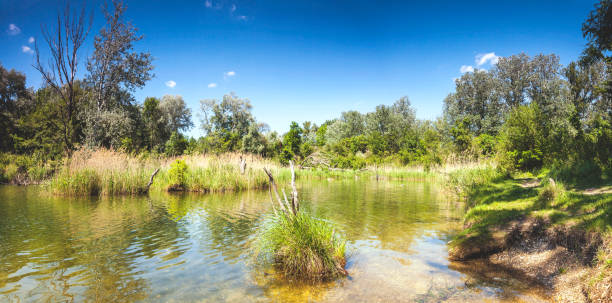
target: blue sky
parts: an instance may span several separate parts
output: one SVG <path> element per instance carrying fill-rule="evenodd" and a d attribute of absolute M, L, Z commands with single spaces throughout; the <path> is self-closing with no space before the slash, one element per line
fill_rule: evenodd
<path fill-rule="evenodd" d="M 532 55 L 540 53 L 556 53 L 564 64 L 577 59 L 585 44 L 580 27 L 596 1 L 587 0 L 524 1 L 254 1 L 204 0 L 186 1 L 124 0 L 128 7 L 126 15 L 145 37 L 136 45 L 136 49 L 150 52 L 155 58 L 155 78 L 135 94 L 140 103 L 146 96 L 181 95 L 196 114 L 199 110 L 199 99 L 218 99 L 231 91 L 252 101 L 254 114 L 259 121 L 267 123 L 273 130 L 286 131 L 290 122 L 309 120 L 319 124 L 347 110 L 372 111 L 377 104 L 390 104 L 402 96 L 408 96 L 420 119 L 434 119 L 442 113 L 442 99 L 455 88 L 452 80 L 471 68 L 490 68 L 497 56 L 506 56 L 522 52 Z M 33 47 L 30 36 L 42 43 L 40 27 L 43 22 L 51 25 L 63 2 L 55 0 L 0 0 L 0 62 L 7 68 L 13 68 L 26 73 L 28 86 L 38 87 L 41 83 L 40 75 L 31 67 L 34 57 L 28 49 Z M 82 61 L 92 52 L 91 41 L 103 23 L 99 2 L 88 1 L 86 5 L 95 12 L 95 21 L 86 47 L 81 54 Z M 189 134 L 199 136 L 197 114 L 193 116 L 197 126 Z M 86 71 L 82 62 L 80 72 Z"/>

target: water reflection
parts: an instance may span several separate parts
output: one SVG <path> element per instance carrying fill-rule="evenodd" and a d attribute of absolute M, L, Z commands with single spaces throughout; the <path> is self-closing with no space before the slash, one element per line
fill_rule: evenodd
<path fill-rule="evenodd" d="M 349 239 L 349 278 L 321 285 L 312 285 L 280 279 L 271 268 L 260 268 L 253 263 L 251 245 L 266 213 L 272 212 L 267 192 L 202 195 L 180 195 L 158 194 L 139 198 L 69 199 L 49 196 L 34 188 L 0 186 L 0 301 L 85 301 L 108 302 L 156 301 L 160 302 L 209 301 L 243 302 L 248 301 L 387 301 L 426 302 L 478 300 L 510 301 L 539 300 L 542 293 L 535 292 L 511 275 L 492 270 L 483 275 L 484 264 L 451 264 L 447 259 L 446 240 L 459 226 L 462 206 L 439 195 L 435 185 L 427 183 L 376 182 L 349 180 L 298 184 L 303 206 L 306 210 L 333 222 Z"/>

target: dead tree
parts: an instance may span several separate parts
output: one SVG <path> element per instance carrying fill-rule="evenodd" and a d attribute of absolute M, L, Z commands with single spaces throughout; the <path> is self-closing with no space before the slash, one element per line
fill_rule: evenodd
<path fill-rule="evenodd" d="M 264 167 L 263 169 L 269 178 L 270 186 L 269 190 L 270 192 L 270 198 L 274 208 L 274 200 L 272 197 L 272 193 L 273 191 L 277 202 L 280 207 L 281 211 L 288 215 L 297 215 L 299 208 L 298 193 L 295 184 L 295 174 L 293 162 L 289 160 L 291 172 L 291 184 L 292 190 L 291 195 L 291 199 L 289 200 L 286 195 L 284 189 L 282 189 L 283 196 L 284 200 L 279 196 L 278 188 L 272 175 L 270 171 Z"/>
<path fill-rule="evenodd" d="M 50 31 L 46 26 L 41 26 L 42 34 L 49 48 L 51 57 L 48 63 L 48 67 L 43 66 L 41 62 L 39 49 L 37 42 L 35 45 L 36 61 L 33 67 L 41 73 L 45 85 L 53 89 L 60 99 L 61 103 L 60 109 L 63 134 L 63 139 L 67 153 L 70 153 L 76 140 L 75 127 L 77 122 L 78 100 L 77 92 L 78 90 L 77 69 L 79 61 L 78 53 L 85 41 L 91 27 L 93 19 L 93 15 L 89 15 L 89 22 L 86 21 L 85 6 L 84 4 L 79 15 L 73 15 L 70 8 L 69 2 L 67 2 L 63 12 L 58 14 L 56 28 L 54 31 Z"/>

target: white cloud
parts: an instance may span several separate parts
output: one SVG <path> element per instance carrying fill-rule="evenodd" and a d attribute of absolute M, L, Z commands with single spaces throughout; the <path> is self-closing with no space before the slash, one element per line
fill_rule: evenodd
<path fill-rule="evenodd" d="M 234 13 L 235 12 L 237 8 L 235 4 L 232 4 L 231 9 L 230 8 L 231 13 Z"/>
<path fill-rule="evenodd" d="M 487 62 L 493 65 L 497 64 L 499 57 L 493 52 L 489 52 L 491 53 L 478 54 L 475 58 L 476 65 L 479 66 L 486 64 Z"/>
<path fill-rule="evenodd" d="M 26 46 L 22 46 L 22 52 L 24 53 L 33 54 L 34 52 L 30 47 Z"/>
<path fill-rule="evenodd" d="M 474 72 L 474 70 L 473 66 L 469 65 L 462 65 L 460 68 L 460 72 L 463 73 L 470 72 Z"/>
<path fill-rule="evenodd" d="M 34 44 L 35 38 L 34 37 L 30 37 L 28 40 L 28 43 L 32 44 L 33 42 Z"/>
<path fill-rule="evenodd" d="M 17 34 L 21 33 L 21 29 L 17 26 L 14 24 L 9 24 L 9 26 L 7 32 L 10 35 L 19 35 Z"/>
<path fill-rule="evenodd" d="M 228 79 L 226 78 L 232 77 L 236 75 L 236 72 L 234 71 L 227 71 L 229 72 L 225 72 L 224 75 L 224 79 Z"/>
<path fill-rule="evenodd" d="M 210 0 L 206 0 L 205 3 L 205 7 L 210 8 L 212 7 L 212 1 Z"/>
<path fill-rule="evenodd" d="M 176 82 L 172 80 L 168 80 L 170 81 L 165 82 L 165 85 L 170 88 L 174 88 L 176 86 Z"/>
<path fill-rule="evenodd" d="M 217 83 L 209 83 L 208 86 L 208 88 L 213 88 L 217 87 Z"/>
<path fill-rule="evenodd" d="M 241 15 L 237 17 L 239 20 L 247 21 L 248 19 L 248 17 L 243 15 Z"/>

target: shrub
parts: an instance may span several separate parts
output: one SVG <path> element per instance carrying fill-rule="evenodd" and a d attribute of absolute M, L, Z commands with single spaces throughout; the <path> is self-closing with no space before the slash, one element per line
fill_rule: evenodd
<path fill-rule="evenodd" d="M 303 212 L 293 215 L 280 212 L 267 221 L 262 234 L 259 238 L 259 246 L 264 256 L 288 276 L 309 280 L 327 280 L 347 274 L 344 269 L 346 260 L 345 256 L 346 244 L 345 240 L 335 233 L 331 224 Z"/>
<path fill-rule="evenodd" d="M 17 175 L 19 172 L 19 166 L 13 163 L 9 163 L 4 169 L 4 174 L 5 178 L 9 181 L 13 180 Z"/>
<path fill-rule="evenodd" d="M 187 166 L 183 160 L 177 159 L 172 163 L 168 172 L 169 176 L 170 183 L 167 190 L 171 191 L 178 190 L 184 190 L 186 183 L 186 176 Z"/>
<path fill-rule="evenodd" d="M 488 156 L 492 155 L 495 153 L 496 139 L 495 137 L 488 134 L 482 134 L 474 138 L 474 143 L 476 146 L 476 148 L 481 155 Z"/>
<path fill-rule="evenodd" d="M 364 168 L 366 166 L 366 162 L 364 158 L 354 155 L 344 157 L 342 156 L 338 156 L 336 157 L 331 159 L 331 165 L 334 167 L 346 169 L 353 169 L 355 170 Z"/>

